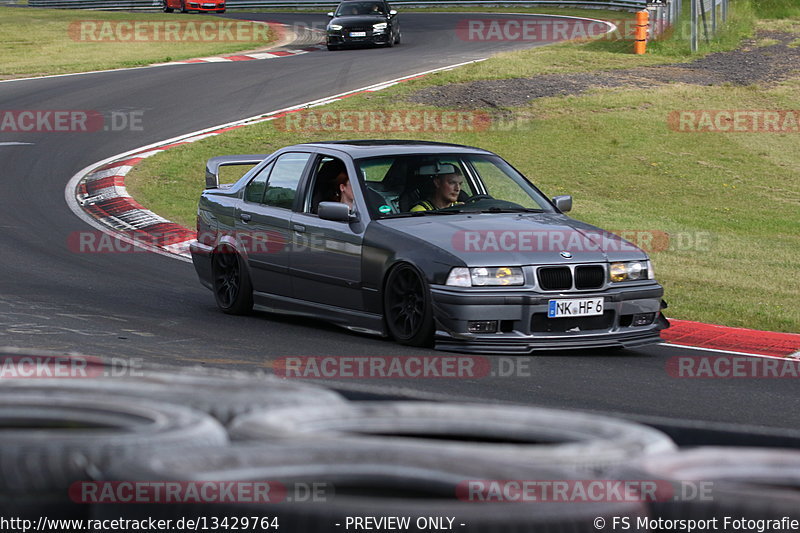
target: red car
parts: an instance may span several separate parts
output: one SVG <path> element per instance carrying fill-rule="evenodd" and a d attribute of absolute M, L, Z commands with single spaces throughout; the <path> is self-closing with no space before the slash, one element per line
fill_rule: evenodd
<path fill-rule="evenodd" d="M 171 13 L 176 9 L 183 13 L 191 11 L 224 13 L 226 9 L 225 0 L 163 0 L 163 11 L 167 13 Z"/>

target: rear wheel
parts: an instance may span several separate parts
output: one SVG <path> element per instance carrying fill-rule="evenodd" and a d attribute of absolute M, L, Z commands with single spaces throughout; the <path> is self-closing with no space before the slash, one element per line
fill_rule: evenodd
<path fill-rule="evenodd" d="M 212 265 L 213 289 L 217 306 L 226 314 L 240 315 L 249 313 L 253 307 L 253 291 L 246 265 L 240 255 L 231 246 L 222 246 L 213 254 Z"/>
<path fill-rule="evenodd" d="M 404 263 L 392 269 L 388 275 L 384 289 L 384 315 L 389 332 L 396 341 L 402 344 L 417 346 L 425 346 L 430 345 L 433 339 L 434 327 L 430 291 L 427 283 L 419 272 L 412 265 Z"/>

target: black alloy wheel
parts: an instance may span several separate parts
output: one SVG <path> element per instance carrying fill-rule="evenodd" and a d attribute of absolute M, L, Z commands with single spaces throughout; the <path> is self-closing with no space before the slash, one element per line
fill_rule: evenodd
<path fill-rule="evenodd" d="M 231 246 L 223 246 L 215 251 L 212 261 L 213 290 L 218 307 L 225 313 L 237 315 L 246 314 L 252 310 L 253 304 L 253 288 L 246 267 L 238 253 Z"/>
<path fill-rule="evenodd" d="M 409 264 L 403 263 L 392 269 L 387 278 L 384 290 L 384 315 L 389 332 L 396 341 L 402 344 L 417 346 L 429 346 L 433 340 L 434 326 L 432 311 L 430 291 L 426 282 L 417 270 Z"/>

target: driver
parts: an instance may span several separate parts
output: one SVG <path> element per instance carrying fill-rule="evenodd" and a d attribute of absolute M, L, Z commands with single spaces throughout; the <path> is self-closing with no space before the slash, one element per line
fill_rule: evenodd
<path fill-rule="evenodd" d="M 414 212 L 441 209 L 454 206 L 458 204 L 458 198 L 461 191 L 464 179 L 462 172 L 456 165 L 452 165 L 454 172 L 452 173 L 436 175 L 432 178 L 433 191 L 429 198 L 421 201 L 411 207 L 410 211 Z"/>

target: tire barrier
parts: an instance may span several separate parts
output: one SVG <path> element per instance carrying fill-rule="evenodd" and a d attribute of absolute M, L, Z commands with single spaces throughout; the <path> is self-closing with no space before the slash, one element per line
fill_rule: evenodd
<path fill-rule="evenodd" d="M 74 378 L 0 379 L 0 392 L 24 391 L 94 393 L 113 397 L 119 395 L 185 405 L 210 414 L 226 425 L 234 417 L 256 409 L 267 409 L 308 405 L 327 405 L 345 402 L 344 398 L 332 390 L 302 383 L 285 381 L 270 375 L 258 377 L 240 372 L 230 372 L 201 369 L 180 369 L 153 366 L 136 369 L 135 374 L 118 377 L 106 377 L 101 361 L 90 363 L 90 367 L 80 376 Z"/>
<path fill-rule="evenodd" d="M 72 483 L 86 479 L 131 455 L 161 449 L 188 449 L 195 446 L 225 445 L 229 439 L 222 425 L 207 414 L 181 406 L 118 396 L 55 391 L 51 392 L 12 390 L 8 389 L 0 393 L 0 516 L 73 515 L 80 511 L 67 500 L 67 491 Z"/>
<path fill-rule="evenodd" d="M 232 440 L 241 441 L 249 440 L 270 441 L 285 439 L 388 443 L 402 441 L 423 453 L 438 449 L 490 458 L 505 457 L 524 464 L 553 465 L 584 472 L 599 473 L 639 456 L 672 451 L 677 447 L 666 435 L 652 428 L 616 419 L 581 413 L 550 409 L 497 405 L 385 401 L 381 402 L 357 402 L 337 405 L 255 412 L 234 419 L 229 428 Z"/>
<path fill-rule="evenodd" d="M 559 501 L 470 501 L 462 489 L 468 480 L 499 480 L 518 479 L 578 482 L 574 473 L 553 467 L 531 466 L 489 459 L 475 461 L 473 456 L 432 448 L 424 451 L 402 444 L 366 441 L 361 443 L 326 442 L 294 444 L 289 447 L 282 444 L 251 444 L 194 450 L 184 453 L 156 453 L 111 469 L 105 478 L 109 480 L 124 480 L 129 483 L 171 480 L 185 487 L 197 482 L 207 489 L 217 482 L 242 484 L 270 480 L 270 490 L 258 504 L 228 501 L 204 505 L 196 502 L 164 504 L 118 505 L 103 502 L 92 506 L 92 516 L 100 519 L 123 516 L 133 518 L 150 516 L 162 519 L 184 516 L 279 517 L 281 530 L 308 533 L 343 531 L 348 519 L 367 516 L 379 523 L 401 516 L 407 521 L 400 531 L 416 533 L 430 530 L 432 523 L 452 518 L 453 530 L 475 533 L 535 531 L 540 532 L 596 532 L 598 517 L 612 523 L 613 517 L 644 517 L 646 507 L 637 501 L 571 502 Z"/>
<path fill-rule="evenodd" d="M 742 530 L 750 527 L 734 523 L 731 519 L 740 519 L 746 521 L 800 520 L 800 450 L 752 448 L 701 447 L 685 451 L 645 457 L 633 462 L 620 477 L 631 479 L 645 477 L 652 479 L 656 477 L 669 482 L 664 487 L 672 486 L 673 494 L 662 494 L 651 505 L 653 517 L 669 520 L 691 517 L 700 520 L 717 520 L 710 528 L 722 531 Z M 795 529 L 784 525 L 771 525 L 769 529 L 779 531 Z"/>

